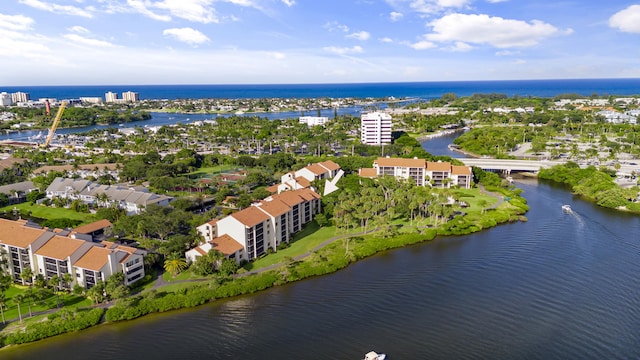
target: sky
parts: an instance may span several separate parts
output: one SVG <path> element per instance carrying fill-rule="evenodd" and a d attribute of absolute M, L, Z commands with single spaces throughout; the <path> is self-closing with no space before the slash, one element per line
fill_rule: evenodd
<path fill-rule="evenodd" d="M 640 1 L 600 0 L 155 0 L 0 0 L 0 86 L 59 85 L 212 84 L 281 84 L 494 80 L 592 78 L 640 78 Z"/>

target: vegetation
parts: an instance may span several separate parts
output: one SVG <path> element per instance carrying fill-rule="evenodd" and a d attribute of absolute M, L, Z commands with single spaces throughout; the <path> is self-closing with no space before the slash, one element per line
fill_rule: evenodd
<path fill-rule="evenodd" d="M 615 174 L 612 176 L 610 172 L 596 169 L 593 165 L 586 168 L 580 168 L 576 163 L 570 162 L 568 164 L 555 166 L 549 169 L 540 170 L 539 177 L 545 179 L 569 185 L 574 193 L 585 197 L 594 201 L 600 206 L 617 209 L 623 209 L 634 212 L 640 213 L 640 203 L 638 203 L 638 196 L 639 190 L 637 186 L 624 189 L 621 188 L 614 182 Z"/>

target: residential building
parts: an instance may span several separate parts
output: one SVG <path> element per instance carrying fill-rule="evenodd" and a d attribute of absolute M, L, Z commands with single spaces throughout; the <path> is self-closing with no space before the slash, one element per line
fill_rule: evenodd
<path fill-rule="evenodd" d="M 118 100 L 118 94 L 113 92 L 108 92 L 106 93 L 105 94 L 105 100 L 107 103 L 112 102 L 117 102 Z"/>
<path fill-rule="evenodd" d="M 136 92 L 128 91 L 122 93 L 122 100 L 126 102 L 138 102 L 139 100 L 139 94 Z"/>
<path fill-rule="evenodd" d="M 101 104 L 103 101 L 104 100 L 100 97 L 81 97 L 79 98 L 82 103 L 95 104 Z"/>
<path fill-rule="evenodd" d="M 321 211 L 320 196 L 310 188 L 283 192 L 269 197 L 244 209 L 218 220 L 213 220 L 197 227 L 198 232 L 203 236 L 204 241 L 197 247 L 186 252 L 187 260 L 191 262 L 196 260 L 198 256 L 204 255 L 213 249 L 220 251 L 228 258 L 234 259 L 238 262 L 245 260 L 253 260 L 264 254 L 270 249 L 276 251 L 280 244 L 289 242 L 293 233 L 300 231 L 303 225 L 313 220 L 313 216 Z"/>
<path fill-rule="evenodd" d="M 11 94 L 10 94 L 6 92 L 1 92 L 0 95 L 0 106 L 11 106 L 13 103 Z"/>
<path fill-rule="evenodd" d="M 60 198 L 64 198 L 74 200 L 80 200 L 89 205 L 98 205 L 106 207 L 114 205 L 126 210 L 128 214 L 138 214 L 145 208 L 151 205 L 166 206 L 174 199 L 173 197 L 151 193 L 145 190 L 136 189 L 128 186 L 118 185 L 99 185 L 88 180 L 57 177 L 49 186 L 46 190 L 46 195 L 49 199 Z"/>
<path fill-rule="evenodd" d="M 76 233 L 65 230 L 50 230 L 24 220 L 20 221 L 15 221 L 0 219 L 0 249 L 8 261 L 4 268 L 15 281 L 29 283 L 31 279 L 22 279 L 21 274 L 29 267 L 34 275 L 42 274 L 47 280 L 56 275 L 61 279 L 67 274 L 71 275 L 72 280 L 69 286 L 78 285 L 88 289 L 95 285 L 99 280 L 105 280 L 110 276 L 119 272 L 124 272 L 126 286 L 144 277 L 144 267 L 143 257 L 147 252 L 135 248 L 104 241 L 100 243 L 84 240 L 74 237 Z"/>
<path fill-rule="evenodd" d="M 103 164 L 92 164 L 70 165 L 47 165 L 39 167 L 33 171 L 33 176 L 46 174 L 53 171 L 58 172 L 66 172 L 69 176 L 78 177 L 84 179 L 88 177 L 98 178 L 105 175 L 109 175 L 118 181 L 120 170 L 123 165 L 118 163 L 107 163 Z"/>
<path fill-rule="evenodd" d="M 30 100 L 30 96 L 29 93 L 21 92 L 16 92 L 11 94 L 12 98 L 12 102 L 15 104 L 16 103 L 25 103 L 29 101 Z"/>
<path fill-rule="evenodd" d="M 329 121 L 329 117 L 317 116 L 303 116 L 299 117 L 299 123 L 303 123 L 310 127 L 315 126 L 323 126 Z"/>
<path fill-rule="evenodd" d="M 14 204 L 21 203 L 26 201 L 26 194 L 38 188 L 30 181 L 21 182 L 7 185 L 0 186 L 0 193 L 8 195 L 9 203 Z"/>
<path fill-rule="evenodd" d="M 369 145 L 375 145 L 390 144 L 392 139 L 392 118 L 390 114 L 379 112 L 371 112 L 369 113 L 365 113 L 361 115 L 361 143 Z"/>
<path fill-rule="evenodd" d="M 452 186 L 458 186 L 464 188 L 470 188 L 472 181 L 472 174 L 471 167 L 465 166 L 457 166 L 447 162 L 430 162 L 423 159 L 413 159 L 382 157 L 374 161 L 372 168 L 364 168 L 359 170 L 359 176 L 364 177 L 373 178 L 388 175 L 400 179 L 411 179 L 416 185 L 421 186 L 427 185 L 438 188 L 448 188 Z"/>
<path fill-rule="evenodd" d="M 291 190 L 296 190 L 311 187 L 311 182 L 318 180 L 331 179 L 336 176 L 341 166 L 330 160 L 318 163 L 311 164 L 299 170 L 284 174 L 281 178 L 281 183 L 278 187 L 278 192 L 281 192 Z"/>

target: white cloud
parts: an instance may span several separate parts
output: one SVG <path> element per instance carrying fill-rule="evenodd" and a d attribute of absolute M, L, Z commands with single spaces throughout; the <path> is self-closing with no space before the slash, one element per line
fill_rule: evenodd
<path fill-rule="evenodd" d="M 640 5 L 631 5 L 625 9 L 620 11 L 609 18 L 609 26 L 618 29 L 623 32 L 632 33 L 640 33 Z"/>
<path fill-rule="evenodd" d="M 506 2 L 510 0 L 485 0 L 488 2 L 493 4 L 498 3 Z"/>
<path fill-rule="evenodd" d="M 345 25 L 341 24 L 336 21 L 332 21 L 324 24 L 323 27 L 324 28 L 331 32 L 336 31 L 348 32 L 349 31 L 349 27 Z"/>
<path fill-rule="evenodd" d="M 388 37 L 385 37 L 377 39 L 381 42 L 386 43 L 391 43 L 394 41 L 390 38 Z"/>
<path fill-rule="evenodd" d="M 447 50 L 455 52 L 464 52 L 472 50 L 473 48 L 472 46 L 468 44 L 463 42 L 457 41 L 451 46 L 447 48 Z"/>
<path fill-rule="evenodd" d="M 73 26 L 67 29 L 67 30 L 74 33 L 83 34 L 87 34 L 91 32 L 87 29 L 81 26 Z"/>
<path fill-rule="evenodd" d="M 163 31 L 163 35 L 173 37 L 179 41 L 184 42 L 191 45 L 197 45 L 205 43 L 210 41 L 210 39 L 200 31 L 190 28 L 171 28 Z"/>
<path fill-rule="evenodd" d="M 403 16 L 403 14 L 399 12 L 394 12 L 396 11 L 389 13 L 390 20 L 394 22 L 400 20 Z"/>
<path fill-rule="evenodd" d="M 48 11 L 54 13 L 67 15 L 84 17 L 88 18 L 92 18 L 93 16 L 89 10 L 91 10 L 94 8 L 83 9 L 75 6 L 67 5 L 63 5 L 52 3 L 48 3 L 38 0 L 19 0 L 19 3 L 32 7 L 39 10 Z"/>
<path fill-rule="evenodd" d="M 98 47 L 115 47 L 112 43 L 105 41 L 89 38 L 76 34 L 68 34 L 64 35 L 64 38 L 80 44 Z"/>
<path fill-rule="evenodd" d="M 501 50 L 496 52 L 496 56 L 512 56 L 516 55 L 520 53 L 519 51 L 503 50 Z"/>
<path fill-rule="evenodd" d="M 281 52 L 269 52 L 265 53 L 270 57 L 277 60 L 282 60 L 286 58 L 286 54 L 285 54 Z"/>
<path fill-rule="evenodd" d="M 0 28 L 8 30 L 13 30 L 17 31 L 30 29 L 34 21 L 33 19 L 22 15 L 6 15 L 0 13 Z"/>
<path fill-rule="evenodd" d="M 282 1 L 286 6 L 290 7 L 296 4 L 295 0 L 282 0 Z"/>
<path fill-rule="evenodd" d="M 169 22 L 167 21 L 171 21 L 171 17 L 167 15 L 156 14 L 156 13 L 148 9 L 146 3 L 141 0 L 127 0 L 127 4 L 129 5 L 132 10 L 152 19 L 155 20 Z"/>
<path fill-rule="evenodd" d="M 355 53 L 361 53 L 365 50 L 362 47 L 358 46 L 350 47 L 352 48 L 346 47 L 342 47 L 331 46 L 327 47 L 322 48 L 328 52 L 334 53 L 339 55 L 343 55 Z"/>
<path fill-rule="evenodd" d="M 211 6 L 213 0 L 164 0 L 154 4 L 152 7 L 168 11 L 173 16 L 194 22 L 205 23 L 216 23 L 219 21 L 214 10 Z M 231 1 L 236 4 L 243 6 L 251 6 L 252 3 L 243 1 L 238 3 Z"/>
<path fill-rule="evenodd" d="M 432 42 L 424 40 L 423 40 L 413 43 L 409 43 L 408 45 L 414 49 L 417 50 L 424 50 L 438 47 Z"/>
<path fill-rule="evenodd" d="M 466 8 L 474 0 L 386 0 L 387 3 L 396 9 L 402 9 L 423 14 L 433 14 L 442 12 L 452 8 Z"/>
<path fill-rule="evenodd" d="M 362 41 L 365 41 L 369 39 L 371 34 L 366 31 L 358 31 L 360 32 L 356 32 L 346 35 L 347 38 L 350 38 Z"/>
<path fill-rule="evenodd" d="M 455 13 L 447 15 L 430 23 L 434 33 L 427 34 L 426 38 L 431 41 L 442 42 L 454 42 L 458 41 L 467 43 L 486 44 L 499 48 L 522 47 L 534 46 L 544 39 L 560 33 L 556 27 L 538 20 L 534 20 L 529 23 L 523 21 L 493 17 L 483 14 L 476 15 L 460 14 Z"/>

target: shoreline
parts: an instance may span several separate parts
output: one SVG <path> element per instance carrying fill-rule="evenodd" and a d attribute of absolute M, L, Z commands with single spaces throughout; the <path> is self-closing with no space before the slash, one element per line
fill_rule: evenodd
<path fill-rule="evenodd" d="M 512 204 L 493 210 L 490 217 L 486 212 L 480 219 L 490 220 L 480 225 L 478 219 L 469 219 L 466 215 L 458 219 L 478 226 L 457 228 L 455 224 L 446 223 L 436 228 L 418 229 L 414 232 L 396 235 L 390 238 L 382 237 L 375 230 L 365 234 L 357 233 L 338 236 L 328 239 L 326 244 L 310 253 L 296 256 L 293 263 L 287 264 L 282 263 L 236 275 L 230 279 L 210 278 L 192 279 L 184 282 L 190 284 L 180 291 L 163 291 L 161 287 L 138 293 L 122 299 L 92 306 L 81 310 L 102 308 L 106 310 L 99 322 L 87 328 L 99 325 L 132 320 L 149 314 L 196 307 L 220 299 L 250 294 L 273 287 L 303 280 L 312 277 L 330 274 L 340 270 L 355 262 L 384 251 L 433 240 L 438 236 L 463 235 L 488 229 L 504 223 L 521 221 L 525 221 L 526 210 Z M 143 308 L 132 306 L 133 303 L 141 303 L 150 293 L 153 300 L 172 299 L 169 304 L 158 304 Z M 321 254 L 330 260 L 320 264 L 312 260 L 314 254 Z M 499 205 L 505 194 L 487 191 L 489 195 L 497 199 Z M 352 245 L 348 256 L 346 256 L 343 239 L 351 239 L 345 242 Z M 14 347 L 21 344 L 9 344 L 0 348 L 0 350 Z M 26 344 L 52 336 L 45 336 L 35 340 L 21 343 Z M 521 197 L 513 193 L 513 198 L 517 199 Z M 308 271 L 310 266 L 319 266 Z M 57 313 L 57 309 L 52 309 L 51 313 Z M 292 273 L 299 277 L 290 278 Z M 4 338 L 15 332 L 9 332 Z M 173 281 L 167 285 L 178 283 Z M 9 321 L 16 322 L 17 318 Z M 16 333 L 23 333 L 22 329 Z M 283 276 L 282 271 L 288 274 Z"/>

